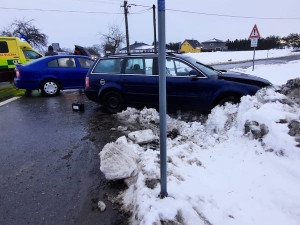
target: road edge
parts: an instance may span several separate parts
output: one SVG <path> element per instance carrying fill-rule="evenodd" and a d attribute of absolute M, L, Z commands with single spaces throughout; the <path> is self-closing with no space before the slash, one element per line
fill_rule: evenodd
<path fill-rule="evenodd" d="M 0 107 L 11 102 L 16 100 L 22 97 L 23 96 L 18 96 L 20 97 L 13 97 L 4 101 L 0 102 Z"/>

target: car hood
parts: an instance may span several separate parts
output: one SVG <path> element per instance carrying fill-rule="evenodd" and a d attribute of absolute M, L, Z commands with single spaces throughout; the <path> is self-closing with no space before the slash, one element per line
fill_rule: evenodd
<path fill-rule="evenodd" d="M 235 72 L 225 72 L 218 75 L 218 79 L 226 80 L 231 81 L 237 82 L 254 85 L 261 87 L 263 87 L 271 85 L 271 84 L 272 83 L 265 79 L 251 75 Z"/>

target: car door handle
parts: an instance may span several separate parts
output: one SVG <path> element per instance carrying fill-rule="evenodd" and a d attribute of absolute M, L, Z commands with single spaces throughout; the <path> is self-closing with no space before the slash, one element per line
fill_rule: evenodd
<path fill-rule="evenodd" d="M 58 71 L 54 71 L 54 74 L 58 74 Z"/>
<path fill-rule="evenodd" d="M 127 79 L 124 79 L 121 81 L 126 82 L 127 82 Z"/>

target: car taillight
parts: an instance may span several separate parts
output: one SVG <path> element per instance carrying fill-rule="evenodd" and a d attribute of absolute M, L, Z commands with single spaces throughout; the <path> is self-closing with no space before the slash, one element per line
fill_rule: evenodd
<path fill-rule="evenodd" d="M 88 89 L 89 86 L 89 77 L 86 77 L 86 81 L 85 84 Z"/>
<path fill-rule="evenodd" d="M 16 69 L 16 77 L 19 78 L 20 78 L 20 73 L 19 69 Z"/>

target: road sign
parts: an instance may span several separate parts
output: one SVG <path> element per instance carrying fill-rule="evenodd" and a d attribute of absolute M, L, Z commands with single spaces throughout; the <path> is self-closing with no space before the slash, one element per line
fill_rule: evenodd
<path fill-rule="evenodd" d="M 249 37 L 250 39 L 253 38 L 260 38 L 260 35 L 257 27 L 256 24 L 255 24 Z"/>
<path fill-rule="evenodd" d="M 257 47 L 258 45 L 258 38 L 251 38 L 251 47 Z"/>

